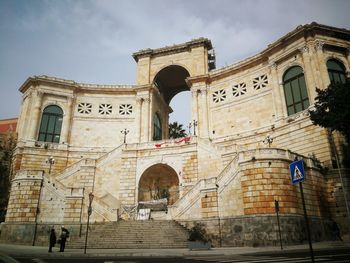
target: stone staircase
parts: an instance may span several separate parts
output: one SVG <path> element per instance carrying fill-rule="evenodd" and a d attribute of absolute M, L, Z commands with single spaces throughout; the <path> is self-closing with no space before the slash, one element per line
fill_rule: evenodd
<path fill-rule="evenodd" d="M 186 228 L 174 221 L 169 220 L 159 221 L 148 220 L 146 221 L 123 221 L 103 223 L 98 223 L 90 224 L 88 236 L 88 243 L 87 248 L 101 248 L 134 249 L 165 248 L 186 248 L 187 246 L 188 232 Z M 83 226 L 83 232 L 81 237 L 72 235 L 69 242 L 67 242 L 67 248 L 84 248 L 86 226 Z"/>

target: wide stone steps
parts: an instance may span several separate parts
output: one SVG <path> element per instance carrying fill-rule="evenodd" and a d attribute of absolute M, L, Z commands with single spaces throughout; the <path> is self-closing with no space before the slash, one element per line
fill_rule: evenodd
<path fill-rule="evenodd" d="M 187 247 L 188 231 L 182 226 L 174 221 L 156 221 L 151 220 L 147 221 L 121 221 L 109 223 L 101 223 L 91 224 L 89 228 L 87 248 L 128 248 L 132 249 L 139 248 L 183 248 Z M 67 243 L 67 248 L 83 248 L 85 244 L 85 228 L 81 237 L 75 236 L 71 236 L 70 240 Z"/>

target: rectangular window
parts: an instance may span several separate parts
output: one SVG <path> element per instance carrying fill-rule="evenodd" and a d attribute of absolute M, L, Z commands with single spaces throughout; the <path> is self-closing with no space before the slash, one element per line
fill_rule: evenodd
<path fill-rule="evenodd" d="M 302 109 L 307 109 L 309 106 L 309 100 L 307 99 L 303 101 L 303 104 L 304 108 Z"/>
<path fill-rule="evenodd" d="M 295 105 L 296 112 L 302 111 L 303 110 L 302 103 L 300 102 L 296 104 Z"/>
<path fill-rule="evenodd" d="M 48 117 L 47 115 L 43 115 L 40 129 L 40 132 L 45 132 L 47 128 L 48 122 Z"/>
<path fill-rule="evenodd" d="M 45 141 L 45 134 L 44 133 L 40 133 L 39 136 L 39 141 Z"/>
<path fill-rule="evenodd" d="M 294 108 L 294 106 L 290 106 L 286 109 L 288 109 L 288 115 L 291 115 L 295 113 Z"/>
<path fill-rule="evenodd" d="M 293 99 L 291 89 L 290 83 L 287 83 L 285 86 L 285 93 L 287 105 L 288 106 L 293 104 Z"/>
<path fill-rule="evenodd" d="M 299 82 L 298 79 L 296 79 L 291 82 L 293 95 L 294 99 L 294 103 L 299 102 L 301 99 L 301 95 L 299 86 Z"/>
<path fill-rule="evenodd" d="M 59 143 L 60 137 L 59 135 L 55 135 L 54 137 L 54 141 L 52 142 Z"/>
<path fill-rule="evenodd" d="M 54 116 L 49 116 L 49 119 L 47 132 L 50 133 L 54 133 L 55 123 L 55 121 L 56 117 Z"/>
<path fill-rule="evenodd" d="M 62 118 L 58 118 L 58 122 L 57 120 L 54 133 L 56 134 L 60 134 L 62 123 Z"/>
<path fill-rule="evenodd" d="M 300 76 L 299 86 L 300 84 L 301 94 L 301 98 L 304 99 L 308 98 L 307 90 L 306 87 L 304 77 L 303 75 L 301 78 Z"/>
<path fill-rule="evenodd" d="M 47 134 L 46 140 L 44 141 L 51 142 L 52 142 L 53 137 L 52 134 Z"/>

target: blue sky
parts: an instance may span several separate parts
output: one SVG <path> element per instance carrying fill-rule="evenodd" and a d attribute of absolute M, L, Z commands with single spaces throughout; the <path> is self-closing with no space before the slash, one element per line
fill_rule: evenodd
<path fill-rule="evenodd" d="M 29 76 L 38 75 L 54 76 L 86 83 L 109 84 L 136 84 L 136 64 L 131 55 L 138 50 L 148 48 L 156 48 L 188 41 L 194 38 L 205 37 L 211 39 L 216 52 L 218 67 L 229 65 L 261 51 L 268 45 L 300 25 L 313 22 L 350 29 L 350 21 L 349 17 L 350 1 L 342 0 L 247 0 L 243 1 L 227 0 L 206 1 L 198 0 L 80 0 L 0 0 L 0 119 L 16 117 L 20 109 L 21 93 L 17 90 Z M 172 106 L 177 120 L 182 123 L 187 123 L 190 115 L 189 95 L 175 97 Z"/>

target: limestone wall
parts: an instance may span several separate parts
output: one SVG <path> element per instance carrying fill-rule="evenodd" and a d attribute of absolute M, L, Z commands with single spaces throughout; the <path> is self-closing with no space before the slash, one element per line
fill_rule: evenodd
<path fill-rule="evenodd" d="M 105 94 L 92 95 L 88 94 L 79 94 L 76 99 L 72 124 L 70 139 L 71 145 L 81 147 L 115 147 L 121 144 L 123 141 L 124 135 L 120 132 L 125 128 L 129 130 L 128 139 L 129 142 L 136 142 L 137 124 L 134 122 L 139 110 L 135 100 L 135 96 L 119 94 L 116 91 L 113 95 Z M 88 142 L 85 138 L 89 138 Z"/>
<path fill-rule="evenodd" d="M 43 175 L 41 171 L 22 171 L 12 180 L 9 202 L 6 217 L 6 222 L 35 222 L 37 218 L 38 212 L 38 206 L 41 194 L 42 182 L 42 177 Z"/>

